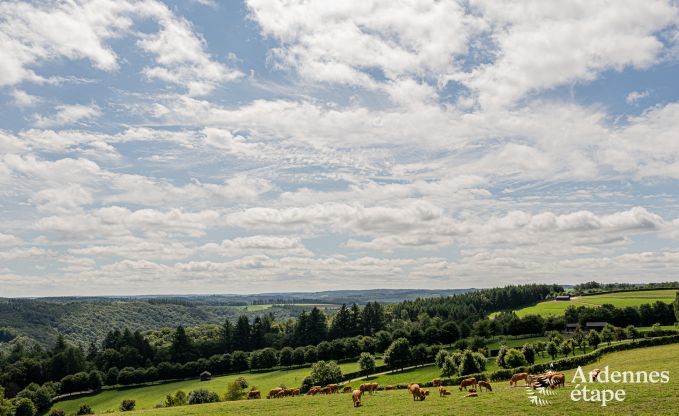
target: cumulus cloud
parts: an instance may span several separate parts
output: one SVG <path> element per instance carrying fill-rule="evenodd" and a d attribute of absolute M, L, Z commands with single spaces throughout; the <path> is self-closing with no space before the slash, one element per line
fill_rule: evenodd
<path fill-rule="evenodd" d="M 100 108 L 94 104 L 90 105 L 84 105 L 77 104 L 73 105 L 56 105 L 54 114 L 47 116 L 36 114 L 34 118 L 34 124 L 38 127 L 49 127 L 70 125 L 78 123 L 83 123 L 100 117 L 102 113 Z"/>

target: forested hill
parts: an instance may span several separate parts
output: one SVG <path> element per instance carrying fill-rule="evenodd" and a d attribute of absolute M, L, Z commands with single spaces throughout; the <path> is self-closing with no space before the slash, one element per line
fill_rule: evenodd
<path fill-rule="evenodd" d="M 251 316 L 272 313 L 278 322 L 297 315 L 309 307 L 299 305 L 356 303 L 363 304 L 373 300 L 382 303 L 393 303 L 420 297 L 442 297 L 467 292 L 474 289 L 434 290 L 400 289 L 379 289 L 375 290 L 350 290 L 307 293 L 271 293 L 247 295 L 189 295 L 117 297 L 66 297 L 23 299 L 0 298 L 0 342 L 19 335 L 25 335 L 41 343 L 52 345 L 59 332 L 74 343 L 86 345 L 91 341 L 101 341 L 111 328 L 125 328 L 142 331 L 183 325 L 222 324 L 226 318 L 235 321 L 239 315 Z"/>

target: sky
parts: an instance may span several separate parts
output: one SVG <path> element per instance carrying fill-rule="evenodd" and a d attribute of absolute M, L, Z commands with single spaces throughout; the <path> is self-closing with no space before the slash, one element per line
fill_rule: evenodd
<path fill-rule="evenodd" d="M 0 296 L 19 296 L 229 293 L 384 288 L 450 288 L 491 287 L 525 283 L 638 282 L 679 280 L 679 2 L 664 0 L 575 1 L 504 0 L 254 0 L 236 1 L 84 0 L 20 2 L 9 0 L 0 5 Z"/>

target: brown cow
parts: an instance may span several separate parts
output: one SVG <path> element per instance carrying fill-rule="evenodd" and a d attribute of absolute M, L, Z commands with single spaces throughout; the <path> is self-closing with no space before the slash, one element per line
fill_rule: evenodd
<path fill-rule="evenodd" d="M 359 386 L 359 390 L 360 390 L 365 393 L 366 392 L 370 394 L 373 394 L 373 392 L 377 391 L 378 387 L 378 383 L 364 383 Z"/>
<path fill-rule="evenodd" d="M 528 384 L 529 382 L 529 377 L 528 373 L 517 373 L 512 376 L 510 382 L 510 386 L 513 385 L 518 385 L 518 381 L 523 380 Z"/>
<path fill-rule="evenodd" d="M 326 387 L 330 389 L 330 393 L 339 393 L 339 385 L 337 384 L 328 384 Z"/>
<path fill-rule="evenodd" d="M 459 386 L 459 388 L 460 391 L 464 388 L 466 391 L 468 386 L 472 386 L 476 387 L 477 383 L 477 381 L 475 377 L 470 377 L 472 378 L 469 378 L 462 380 Z"/>
<path fill-rule="evenodd" d="M 448 391 L 447 390 L 447 389 L 443 387 L 439 387 L 439 393 L 440 397 L 445 397 L 443 396 L 449 395 L 452 393 Z"/>
<path fill-rule="evenodd" d="M 550 378 L 550 385 L 552 389 L 556 388 L 558 385 L 559 389 L 561 386 L 565 387 L 565 375 L 561 373 L 555 373 L 557 374 L 552 374 Z"/>
<path fill-rule="evenodd" d="M 284 389 L 281 388 L 274 388 L 273 390 L 272 388 L 267 396 L 267 399 L 278 397 L 278 393 Z"/>
<path fill-rule="evenodd" d="M 342 393 L 348 393 L 353 391 L 352 387 L 349 385 L 345 386 L 344 386 L 342 390 Z"/>
<path fill-rule="evenodd" d="M 321 390 L 321 386 L 312 386 L 307 393 L 307 395 L 315 395 Z"/>
<path fill-rule="evenodd" d="M 481 391 L 483 390 L 481 389 L 485 387 L 487 391 L 492 391 L 492 387 L 490 383 L 482 380 L 478 382 L 478 386 L 480 392 Z"/>
<path fill-rule="evenodd" d="M 387 390 L 394 390 L 397 388 L 393 385 L 388 385 L 384 387 L 385 392 Z"/>
<path fill-rule="evenodd" d="M 248 394 L 247 398 L 248 400 L 253 399 L 261 399 L 261 394 L 259 390 L 253 389 Z"/>
<path fill-rule="evenodd" d="M 318 392 L 318 394 L 330 394 L 332 393 L 332 389 L 329 387 L 328 386 L 321 388 Z"/>
<path fill-rule="evenodd" d="M 429 390 L 425 389 L 420 389 L 419 399 L 420 401 L 424 401 L 427 395 L 428 396 L 430 394 Z"/>
<path fill-rule="evenodd" d="M 589 373 L 591 381 L 592 381 L 596 382 L 601 371 L 599 368 L 593 370 Z"/>
<path fill-rule="evenodd" d="M 439 387 L 443 385 L 443 381 L 439 378 L 434 378 L 432 381 L 432 387 Z"/>
<path fill-rule="evenodd" d="M 474 392 L 470 393 L 469 393 L 464 397 L 478 397 L 478 393 Z"/>
<path fill-rule="evenodd" d="M 352 399 L 354 407 L 358 407 L 361 406 L 361 402 L 360 400 L 363 393 L 361 390 L 354 390 L 352 393 Z"/>
<path fill-rule="evenodd" d="M 300 389 L 298 388 L 293 388 L 291 392 L 291 396 L 299 396 L 300 394 Z"/>

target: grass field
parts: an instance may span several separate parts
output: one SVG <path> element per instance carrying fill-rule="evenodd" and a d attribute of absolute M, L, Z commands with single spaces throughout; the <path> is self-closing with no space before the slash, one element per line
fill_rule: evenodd
<path fill-rule="evenodd" d="M 310 374 L 310 367 L 288 370 L 282 370 L 255 374 L 245 373 L 220 377 L 216 377 L 209 381 L 202 382 L 195 379 L 140 387 L 122 388 L 107 390 L 95 395 L 62 401 L 55 404 L 52 409 L 64 409 L 68 415 L 75 413 L 81 404 L 86 403 L 90 405 L 96 413 L 116 410 L 124 398 L 136 400 L 138 409 L 152 408 L 157 404 L 163 402 L 166 395 L 181 390 L 188 394 L 192 390 L 202 388 L 222 394 L 226 391 L 227 384 L 240 376 L 244 377 L 251 386 L 255 386 L 262 391 L 267 391 L 282 384 L 288 387 L 299 387 L 304 377 Z M 360 370 L 358 364 L 354 362 L 340 364 L 342 371 L 346 373 Z M 383 365 L 382 359 L 377 359 L 376 365 Z"/>
<path fill-rule="evenodd" d="M 547 301 L 515 311 L 518 316 L 522 317 L 528 315 L 554 316 L 563 315 L 567 307 L 571 305 L 576 306 L 580 306 L 597 307 L 604 304 L 611 304 L 617 307 L 637 306 L 647 303 L 652 303 L 659 301 L 670 303 L 674 301 L 677 290 L 671 289 L 665 290 L 637 291 L 627 292 L 611 293 L 573 298 L 569 301 Z"/>
<path fill-rule="evenodd" d="M 493 383 L 494 392 L 481 392 L 477 398 L 465 398 L 455 388 L 451 396 L 440 398 L 435 392 L 423 402 L 416 402 L 403 390 L 397 391 L 379 392 L 372 396 L 364 397 L 362 408 L 353 408 L 349 394 L 325 396 L 287 398 L 278 400 L 262 400 L 230 402 L 162 409 L 152 409 L 123 413 L 132 416 L 177 416 L 181 415 L 210 416 L 233 414 L 238 415 L 290 416 L 295 415 L 345 415 L 349 414 L 364 415 L 445 415 L 458 414 L 473 415 L 500 414 L 504 416 L 519 415 L 565 414 L 572 415 L 666 415 L 679 414 L 679 363 L 676 359 L 679 354 L 679 344 L 626 351 L 607 355 L 600 362 L 583 367 L 586 372 L 596 367 L 601 368 L 608 365 L 611 370 L 628 371 L 653 371 L 670 370 L 670 380 L 669 384 L 620 384 L 604 383 L 588 386 L 599 389 L 624 389 L 626 393 L 624 402 L 613 402 L 602 408 L 599 403 L 570 401 L 570 393 L 574 386 L 571 382 L 575 370 L 566 371 L 567 385 L 565 389 L 558 389 L 555 396 L 549 396 L 550 405 L 538 407 L 529 402 L 527 389 L 509 387 L 507 382 Z"/>

